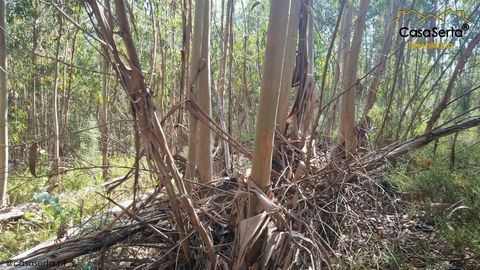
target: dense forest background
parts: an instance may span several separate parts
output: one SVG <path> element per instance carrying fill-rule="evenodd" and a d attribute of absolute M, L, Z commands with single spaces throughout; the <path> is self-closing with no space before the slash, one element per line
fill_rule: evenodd
<path fill-rule="evenodd" d="M 8 109 L 8 164 L 1 180 L 7 184 L 4 208 L 0 212 L 0 260 L 6 260 L 53 237 L 54 248 L 31 254 L 22 260 L 45 260 L 52 251 L 68 263 L 66 268 L 89 269 L 113 268 L 144 269 L 162 264 L 169 269 L 207 269 L 216 265 L 228 269 L 249 269 L 254 266 L 267 269 L 363 268 L 398 269 L 429 267 L 444 269 L 474 269 L 480 261 L 480 166 L 480 81 L 478 45 L 480 41 L 479 4 L 474 1 L 402 0 L 378 1 L 272 0 L 227 0 L 71 1 L 15 0 L 2 3 L 7 60 L 8 98 L 2 111 Z M 448 37 L 404 37 L 399 32 L 402 27 L 413 29 L 453 29 Z M 107 231 L 103 245 L 80 242 Z M 71 255 L 69 247 L 90 251 Z"/>

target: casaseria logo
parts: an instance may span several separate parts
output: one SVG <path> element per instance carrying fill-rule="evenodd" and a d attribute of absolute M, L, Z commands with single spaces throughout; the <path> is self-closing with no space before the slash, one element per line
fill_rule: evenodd
<path fill-rule="evenodd" d="M 414 9 L 405 10 L 405 9 L 398 10 L 396 16 L 391 23 L 395 23 L 403 17 L 411 15 L 417 18 L 412 27 L 402 26 L 399 28 L 398 33 L 401 37 L 407 38 L 408 37 L 417 39 L 418 38 L 461 38 L 465 36 L 465 32 L 469 29 L 469 21 L 465 14 L 464 10 L 454 10 L 449 8 L 437 14 L 433 13 L 424 14 Z M 409 43 L 409 48 L 424 48 L 428 49 L 443 48 L 450 48 L 454 47 L 454 43 L 444 42 L 413 42 Z M 451 22 L 453 17 L 458 17 L 462 24 L 460 25 L 455 25 Z M 435 22 L 435 26 L 430 25 L 426 26 L 426 23 L 432 20 Z M 441 27 L 436 25 L 440 23 Z"/>

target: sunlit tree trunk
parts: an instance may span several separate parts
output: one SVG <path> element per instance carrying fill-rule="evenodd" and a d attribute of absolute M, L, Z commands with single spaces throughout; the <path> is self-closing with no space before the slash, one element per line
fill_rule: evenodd
<path fill-rule="evenodd" d="M 190 100 L 197 100 L 198 96 L 199 82 L 199 72 L 203 65 L 201 60 L 202 50 L 202 40 L 204 20 L 203 19 L 205 12 L 206 0 L 196 0 L 195 5 L 194 26 L 191 53 L 191 59 L 188 94 Z M 189 115 L 189 141 L 188 156 L 185 177 L 188 180 L 192 181 L 195 179 L 195 175 L 197 162 L 197 152 L 198 138 L 197 134 L 198 124 L 198 120 L 191 112 Z M 187 190 L 191 191 L 191 185 L 187 181 L 186 186 Z"/>
<path fill-rule="evenodd" d="M 346 133 L 347 133 L 346 129 L 350 127 L 349 124 L 354 121 L 348 117 L 352 118 L 354 116 L 348 114 L 348 105 L 352 106 L 353 104 L 348 104 L 349 99 L 348 95 L 351 96 L 353 91 L 346 91 L 347 88 L 351 86 L 350 81 L 348 77 L 350 54 L 351 50 L 350 42 L 351 38 L 352 18 L 353 14 L 353 7 L 351 3 L 347 4 L 345 18 L 343 26 L 342 46 L 343 50 L 342 69 L 342 91 L 343 93 L 340 98 L 339 119 L 338 129 L 339 141 L 340 144 L 346 144 Z"/>
<path fill-rule="evenodd" d="M 345 52 L 347 56 L 344 60 L 343 89 L 344 93 L 341 98 L 340 112 L 339 135 L 340 143 L 344 143 L 346 152 L 348 153 L 352 153 L 356 147 L 357 141 L 355 131 L 355 87 L 357 76 L 358 62 L 364 26 L 365 26 L 366 16 L 369 0 L 362 0 L 360 5 L 358 18 L 356 22 L 354 36 L 353 36 L 351 48 L 349 43 L 350 35 L 348 34 L 344 37 L 346 40 Z M 351 3 L 347 11 L 347 28 L 347 32 L 351 28 L 352 14 L 353 8 Z"/>
<path fill-rule="evenodd" d="M 8 203 L 7 198 L 8 165 L 8 135 L 7 110 L 8 100 L 7 77 L 7 58 L 6 35 L 5 28 L 6 30 L 6 7 L 5 0 L 0 0 L 0 206 L 4 205 Z"/>
<path fill-rule="evenodd" d="M 60 48 L 61 40 L 63 32 L 63 24 L 62 15 L 58 13 L 58 21 L 59 27 L 56 41 L 56 45 L 55 62 L 53 84 L 52 104 L 53 126 L 52 125 L 54 138 L 53 157 L 53 162 L 52 167 L 51 174 L 55 175 L 58 174 L 59 165 L 60 161 L 60 150 L 59 131 L 58 108 L 58 88 L 59 66 Z"/>
<path fill-rule="evenodd" d="M 200 107 L 207 115 L 211 117 L 211 88 L 210 63 L 210 1 L 208 0 L 205 3 L 203 22 L 202 41 L 202 51 L 201 55 L 204 62 L 199 79 L 198 100 Z M 198 181 L 204 183 L 212 180 L 212 152 L 211 131 L 209 127 L 202 123 L 198 123 L 198 151 L 197 155 L 198 159 Z"/>
<path fill-rule="evenodd" d="M 271 3 L 264 64 L 259 107 L 256 123 L 255 142 L 252 163 L 251 180 L 265 192 L 268 192 L 270 185 L 270 180 L 273 144 L 277 107 L 280 86 L 282 75 L 288 20 L 289 5 L 291 1 L 281 1 L 273 0 Z M 255 208 L 256 203 L 252 202 L 252 209 Z M 250 215 L 256 214 L 251 211 Z"/>

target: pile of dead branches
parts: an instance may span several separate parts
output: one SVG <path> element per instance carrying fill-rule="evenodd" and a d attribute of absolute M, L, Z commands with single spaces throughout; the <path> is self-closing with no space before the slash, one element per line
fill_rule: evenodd
<path fill-rule="evenodd" d="M 307 172 L 303 163 L 301 150 L 285 143 L 283 153 L 294 158 L 284 160 L 283 169 L 274 171 L 272 193 L 266 195 L 248 181 L 248 174 L 218 179 L 207 184 L 198 186 L 195 192 L 178 199 L 183 204 L 189 201 L 194 213 L 181 212 L 181 218 L 186 221 L 195 216 L 199 224 L 185 222 L 185 236 L 177 230 L 171 201 L 165 191 L 164 185 L 160 184 L 153 193 L 127 205 L 123 205 L 107 198 L 120 209 L 111 215 L 107 222 L 93 230 L 87 230 L 89 224 L 66 239 L 22 254 L 12 259 L 25 265 L 19 269 L 44 269 L 46 265 L 64 263 L 67 269 L 73 265 L 88 264 L 107 269 L 297 269 L 342 268 L 342 264 L 354 261 L 360 254 L 381 257 L 383 240 L 399 231 L 403 214 L 397 207 L 399 200 L 394 198 L 387 185 L 382 182 L 379 172 L 388 165 L 390 159 L 410 149 L 417 148 L 436 138 L 479 124 L 479 118 L 444 129 L 440 129 L 397 146 L 387 148 L 379 152 L 362 154 L 356 158 L 346 158 L 335 155 L 335 149 L 317 149 Z M 255 196 L 263 210 L 258 216 L 246 217 L 251 196 Z M 188 246 L 189 254 L 184 253 L 183 246 Z M 197 231 L 200 226 L 206 230 L 202 232 Z M 275 163 L 280 168 L 281 160 Z"/>

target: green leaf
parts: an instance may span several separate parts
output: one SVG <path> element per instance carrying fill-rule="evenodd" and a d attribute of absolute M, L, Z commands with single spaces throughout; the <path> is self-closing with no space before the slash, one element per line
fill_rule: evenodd
<path fill-rule="evenodd" d="M 28 212 L 24 214 L 24 218 L 27 219 L 31 219 L 29 218 L 35 217 L 35 214 L 33 213 Z"/>

